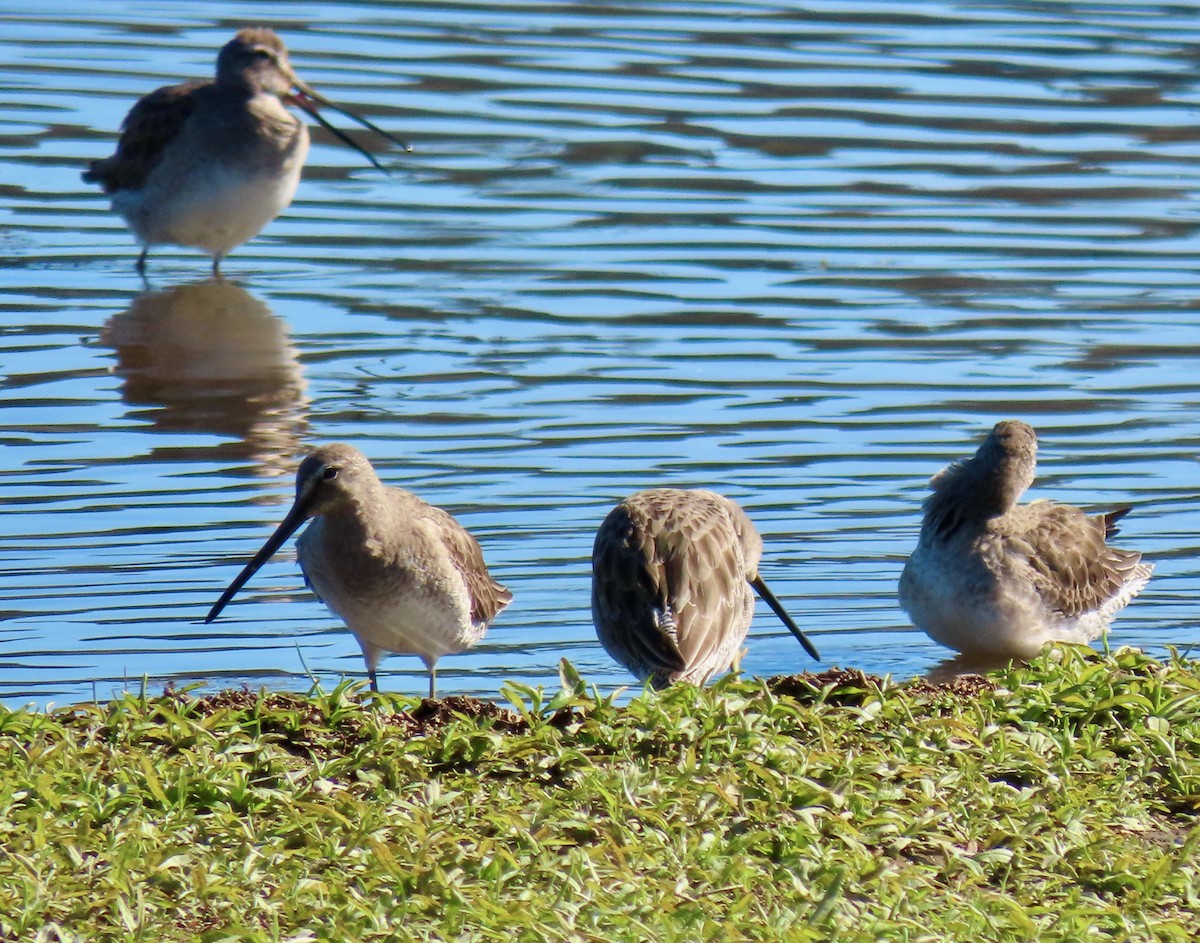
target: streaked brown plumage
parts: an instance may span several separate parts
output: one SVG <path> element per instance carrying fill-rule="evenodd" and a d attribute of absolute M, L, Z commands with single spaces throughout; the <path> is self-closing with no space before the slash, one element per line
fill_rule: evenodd
<path fill-rule="evenodd" d="M 1020 506 L 1018 500 L 1035 478 L 1037 438 L 1033 429 L 1021 421 L 998 422 L 972 458 L 950 465 L 931 479 L 919 541 L 902 574 L 899 587 L 900 602 L 916 626 L 942 644 L 968 655 L 1004 658 L 1031 658 L 1050 640 L 1084 643 L 1100 635 L 1118 612 L 1144 587 L 1153 569 L 1138 554 L 1106 545 L 1128 508 L 1090 517 L 1077 507 L 1043 500 Z"/>
<path fill-rule="evenodd" d="M 308 586 L 342 619 L 361 645 L 372 689 L 377 690 L 376 667 L 387 652 L 420 656 L 430 673 L 430 697 L 436 693 L 436 663 L 442 655 L 463 652 L 478 642 L 495 616 L 512 600 L 512 594 L 489 575 L 478 543 L 450 514 L 401 489 L 383 485 L 363 453 L 345 444 L 330 444 L 314 450 L 298 467 L 295 502 L 277 529 L 212 607 L 205 621 L 210 623 L 258 568 L 309 518 L 315 519 L 297 541 L 298 558 Z"/>
<path fill-rule="evenodd" d="M 629 496 L 609 513 L 597 533 L 593 552 L 592 615 L 599 639 L 609 654 L 641 680 L 660 688 L 679 680 L 701 684 L 731 666 L 747 634 L 754 608 L 753 586 L 816 660 L 820 656 L 780 605 L 757 572 L 763 542 L 748 517 L 736 503 L 714 492 L 702 490 L 652 489 Z"/>
<path fill-rule="evenodd" d="M 219 53 L 215 80 L 195 80 L 158 89 L 137 101 L 125 119 L 115 154 L 91 163 L 82 179 L 100 184 L 143 247 L 136 266 L 142 273 L 150 245 L 175 244 L 200 248 L 212 256 L 214 274 L 227 253 L 259 232 L 292 201 L 309 145 L 308 128 L 283 106 L 297 105 L 382 170 L 378 161 L 318 114 L 318 105 L 333 108 L 396 143 L 400 142 L 370 122 L 330 102 L 301 81 L 292 70 L 284 44 L 272 30 L 262 28 L 241 30 Z"/>

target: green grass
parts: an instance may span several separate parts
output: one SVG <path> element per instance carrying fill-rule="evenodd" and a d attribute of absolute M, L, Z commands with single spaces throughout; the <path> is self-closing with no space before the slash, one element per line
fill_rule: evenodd
<path fill-rule="evenodd" d="M 0 710 L 0 941 L 325 940 L 769 940 L 774 941 L 1193 940 L 1200 917 L 1200 665 L 1183 659 L 1162 663 L 1126 649 L 1107 656 L 1070 648 L 981 684 L 897 684 L 850 674 L 720 683 L 708 691 L 682 686 L 620 706 L 590 695 L 568 666 L 558 695 L 507 685 L 514 713 L 458 698 L 433 706 L 388 695 L 359 704 L 359 689 L 342 685 L 331 693 L 138 697 L 51 713 Z"/>

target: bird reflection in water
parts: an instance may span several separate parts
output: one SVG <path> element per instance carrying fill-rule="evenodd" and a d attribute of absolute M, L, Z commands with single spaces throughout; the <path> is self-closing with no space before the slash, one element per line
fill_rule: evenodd
<path fill-rule="evenodd" d="M 962 676 L 971 675 L 985 675 L 1013 664 L 1021 664 L 1021 660 L 1002 656 L 990 656 L 981 654 L 969 655 L 958 653 L 939 662 L 926 672 L 925 679 L 936 684 L 947 684 Z"/>
<path fill-rule="evenodd" d="M 150 421 L 157 432 L 194 433 L 232 437 L 218 446 L 173 444 L 152 454 L 177 460 L 195 457 L 211 462 L 215 454 L 230 461 L 251 461 L 263 476 L 291 475 L 308 425 L 304 377 L 285 325 L 265 303 L 231 281 L 208 280 L 140 294 L 125 312 L 111 318 L 101 333 L 101 343 L 114 348 L 118 360 L 114 372 L 124 380 L 123 399 L 132 408 L 130 415 Z"/>

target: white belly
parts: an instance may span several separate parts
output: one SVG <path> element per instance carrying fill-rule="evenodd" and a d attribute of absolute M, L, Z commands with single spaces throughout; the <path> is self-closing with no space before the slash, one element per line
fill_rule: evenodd
<path fill-rule="evenodd" d="M 313 521 L 297 542 L 299 562 L 315 592 L 335 614 L 342 618 L 365 651 L 418 655 L 429 664 L 444 655 L 462 652 L 474 645 L 483 636 L 487 625 L 471 623 L 469 598 L 462 580 L 440 578 L 438 574 L 397 565 L 371 568 L 349 566 L 323 534 L 323 518 Z"/>
<path fill-rule="evenodd" d="M 199 248 L 216 257 L 222 257 L 234 248 L 254 237 L 293 200 L 307 148 L 305 144 L 279 173 L 250 173 L 218 161 L 197 164 L 184 175 L 153 172 L 143 189 L 119 191 L 113 195 L 113 207 L 126 221 L 143 244 L 173 244 Z"/>
<path fill-rule="evenodd" d="M 332 611 L 342 618 L 361 645 L 390 653 L 416 655 L 428 661 L 435 661 L 443 655 L 460 653 L 473 645 L 483 632 L 477 631 L 450 606 L 436 596 L 407 594 L 386 599 L 367 597 L 350 598 L 344 594 L 324 592 L 315 581 L 314 587 Z"/>
<path fill-rule="evenodd" d="M 1092 612 L 1070 621 L 1051 611 L 1035 590 L 1016 573 L 997 572 L 960 554 L 939 552 L 919 546 L 904 568 L 899 585 L 899 602 L 917 627 L 941 644 L 970 656 L 1025 659 L 1035 657 L 1048 641 L 1088 642 L 1102 632 L 1105 621 Z"/>

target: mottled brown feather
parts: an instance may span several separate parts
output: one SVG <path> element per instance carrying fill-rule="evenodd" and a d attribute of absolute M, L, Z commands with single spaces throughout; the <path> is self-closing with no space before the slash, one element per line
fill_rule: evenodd
<path fill-rule="evenodd" d="M 744 515 L 731 501 L 711 492 L 659 489 L 633 494 L 610 512 L 598 531 L 593 554 L 593 607 L 598 634 L 607 651 L 634 673 L 660 687 L 687 675 L 698 681 L 729 666 L 729 657 L 720 657 L 722 651 L 733 652 L 745 636 L 752 596 L 748 581 L 756 574 L 757 559 L 748 560 L 733 515 Z"/>
<path fill-rule="evenodd" d="M 194 80 L 184 83 L 160 88 L 144 96 L 133 106 L 121 126 L 122 132 L 115 153 L 110 157 L 92 162 L 82 178 L 87 182 L 100 183 L 105 193 L 140 188 L 161 159 L 168 145 L 178 137 L 187 121 L 202 104 L 202 100 L 212 92 L 212 80 Z"/>
<path fill-rule="evenodd" d="M 509 590 L 491 577 L 485 565 L 482 549 L 474 536 L 457 522 L 452 515 L 441 508 L 429 504 L 430 514 L 442 523 L 442 538 L 453 563 L 462 575 L 471 601 L 471 620 L 476 623 L 490 623 L 502 609 L 512 601 L 513 595 Z"/>
<path fill-rule="evenodd" d="M 1130 507 L 1124 507 L 1107 512 L 1100 515 L 1104 525 L 1105 533 L 1106 538 L 1110 538 L 1120 533 L 1119 521 L 1126 516 L 1133 509 Z"/>
<path fill-rule="evenodd" d="M 1072 618 L 1097 609 L 1119 593 L 1142 554 L 1107 546 L 1106 539 L 1115 520 L 1109 515 L 1089 516 L 1078 507 L 1037 500 L 1028 505 L 1015 508 L 997 523 L 1008 551 L 1023 558 L 1030 566 L 1034 588 L 1053 611 Z"/>
<path fill-rule="evenodd" d="M 606 574 L 607 578 L 593 580 L 593 605 L 602 613 L 624 613 L 626 631 L 622 633 L 624 648 L 628 649 L 629 667 L 637 674 L 673 673 L 684 671 L 685 664 L 677 643 L 677 634 L 669 602 L 668 581 L 664 565 L 656 550 L 653 538 L 639 523 L 643 518 L 624 502 L 609 513 L 597 535 L 593 555 L 593 570 Z M 601 641 L 611 653 L 618 643 L 606 641 L 602 634 Z M 669 620 L 664 625 L 656 616 L 656 612 L 667 614 Z M 614 616 L 604 621 L 610 625 Z"/>

